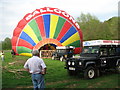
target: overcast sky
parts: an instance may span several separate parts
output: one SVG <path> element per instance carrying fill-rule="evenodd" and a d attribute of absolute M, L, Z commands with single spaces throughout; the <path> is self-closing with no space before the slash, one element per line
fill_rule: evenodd
<path fill-rule="evenodd" d="M 95 16 L 102 22 L 111 18 L 111 17 L 118 16 L 118 4 L 119 0 L 0 0 L 0 41 L 5 39 L 7 37 L 12 37 L 14 28 L 16 27 L 18 23 L 27 13 L 31 13 L 32 12 L 36 9 L 42 8 L 45 7 L 49 7 L 58 8 L 65 11 L 76 19 L 76 18 L 80 16 L 81 12 L 87 14 L 85 13 L 90 13 L 90 14 Z"/>

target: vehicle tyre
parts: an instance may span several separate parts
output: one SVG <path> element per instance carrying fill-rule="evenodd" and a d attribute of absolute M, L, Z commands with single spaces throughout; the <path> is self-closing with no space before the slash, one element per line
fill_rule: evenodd
<path fill-rule="evenodd" d="M 64 61 L 64 57 L 62 55 L 60 58 L 60 61 Z"/>
<path fill-rule="evenodd" d="M 96 77 L 98 77 L 102 74 L 101 73 L 100 69 L 96 68 L 98 69 L 95 69 L 96 75 L 95 73 Z"/>
<path fill-rule="evenodd" d="M 120 64 L 119 62 L 116 68 L 117 73 L 119 73 L 120 75 Z"/>
<path fill-rule="evenodd" d="M 96 74 L 96 71 L 94 67 L 90 66 L 91 67 L 87 67 L 84 72 L 84 78 L 87 79 L 91 79 L 95 78 Z"/>
<path fill-rule="evenodd" d="M 56 59 L 54 58 L 56 57 L 52 56 L 52 60 Z"/>
<path fill-rule="evenodd" d="M 73 76 L 77 74 L 76 71 L 74 71 L 68 70 L 68 74 L 71 76 Z"/>

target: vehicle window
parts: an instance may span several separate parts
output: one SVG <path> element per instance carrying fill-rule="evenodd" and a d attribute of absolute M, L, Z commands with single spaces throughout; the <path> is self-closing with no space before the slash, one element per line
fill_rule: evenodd
<path fill-rule="evenodd" d="M 119 55 L 120 55 L 120 47 L 117 47 L 116 50 L 116 54 Z"/>
<path fill-rule="evenodd" d="M 105 56 L 107 56 L 107 48 L 101 48 L 100 51 L 100 55 Z"/>
<path fill-rule="evenodd" d="M 99 47 L 91 46 L 87 47 L 84 47 L 82 54 L 83 53 L 94 53 L 95 54 L 99 52 Z"/>
<path fill-rule="evenodd" d="M 110 48 L 109 51 L 110 56 L 111 55 L 115 55 L 115 48 Z"/>

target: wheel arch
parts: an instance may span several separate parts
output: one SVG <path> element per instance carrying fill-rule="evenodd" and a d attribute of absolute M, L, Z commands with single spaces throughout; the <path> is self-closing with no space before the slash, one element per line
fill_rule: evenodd
<path fill-rule="evenodd" d="M 95 67 L 95 62 L 93 61 L 89 61 L 91 62 L 86 62 L 85 68 L 88 68 L 86 67 L 91 66 Z"/>
<path fill-rule="evenodd" d="M 118 59 L 116 63 L 116 67 L 120 62 L 120 59 Z"/>

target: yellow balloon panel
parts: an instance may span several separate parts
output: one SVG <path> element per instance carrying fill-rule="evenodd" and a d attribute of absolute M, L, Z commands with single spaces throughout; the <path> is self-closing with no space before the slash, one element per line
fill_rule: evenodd
<path fill-rule="evenodd" d="M 50 28 L 50 38 L 53 38 L 54 36 L 55 31 L 57 24 L 58 20 L 58 16 L 54 15 L 51 15 L 50 25 L 51 23 Z"/>
<path fill-rule="evenodd" d="M 78 40 L 80 40 L 80 38 L 78 32 L 76 32 L 76 33 L 72 35 L 72 36 L 62 43 L 63 46 L 65 46 Z"/>
<path fill-rule="evenodd" d="M 33 41 L 37 44 L 39 41 L 37 37 L 32 29 L 28 24 L 23 30 L 23 31 L 31 37 Z"/>

